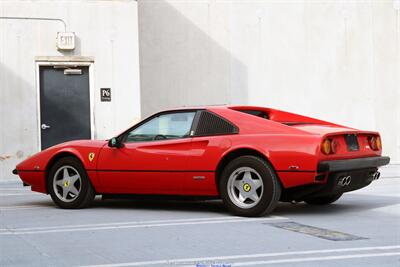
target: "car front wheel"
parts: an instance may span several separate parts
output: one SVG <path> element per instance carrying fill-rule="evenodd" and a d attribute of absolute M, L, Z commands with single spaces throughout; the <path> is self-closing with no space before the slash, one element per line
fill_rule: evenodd
<path fill-rule="evenodd" d="M 83 208 L 88 206 L 93 200 L 95 196 L 95 192 L 93 186 L 92 186 L 85 170 L 79 160 L 73 157 L 65 157 L 56 162 L 50 169 L 48 177 L 48 191 L 56 205 L 62 208 L 67 208 L 71 209 L 76 208 Z"/>
<path fill-rule="evenodd" d="M 271 212 L 276 206 L 279 200 L 281 192 L 281 187 L 277 177 L 271 165 L 261 158 L 253 156 L 242 156 L 235 159 L 228 164 L 223 171 L 220 179 L 219 186 L 221 196 L 226 207 L 233 213 L 240 216 L 260 216 Z"/>

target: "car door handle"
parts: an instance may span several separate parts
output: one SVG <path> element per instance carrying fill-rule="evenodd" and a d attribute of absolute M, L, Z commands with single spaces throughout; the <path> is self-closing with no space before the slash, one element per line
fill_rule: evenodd
<path fill-rule="evenodd" d="M 41 128 L 43 130 L 45 130 L 52 127 L 48 126 L 50 125 L 43 124 L 42 123 Z"/>

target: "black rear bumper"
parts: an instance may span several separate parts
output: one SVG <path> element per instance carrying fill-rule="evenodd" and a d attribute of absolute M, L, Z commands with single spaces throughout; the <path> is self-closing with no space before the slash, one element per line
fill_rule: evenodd
<path fill-rule="evenodd" d="M 379 156 L 375 157 L 359 158 L 353 159 L 339 160 L 323 161 L 319 163 L 317 169 L 318 173 L 327 172 L 336 172 L 356 170 L 371 168 L 377 168 L 389 164 L 391 158 L 384 156 Z"/>
<path fill-rule="evenodd" d="M 333 172 L 327 173 L 326 183 L 316 184 L 312 184 L 295 187 L 284 190 L 281 197 L 281 201 L 301 201 L 312 198 L 324 196 L 330 196 L 344 193 L 360 189 L 369 185 L 375 180 L 379 178 L 379 174 L 378 170 L 375 166 L 374 168 L 369 168 L 356 170 L 344 171 Z"/>
<path fill-rule="evenodd" d="M 355 159 L 324 161 L 319 163 L 318 168 L 318 173 L 327 179 L 325 183 L 317 183 L 295 187 L 284 190 L 281 197 L 281 201 L 302 201 L 306 199 L 324 196 L 330 196 L 360 189 L 370 184 L 379 177 L 378 167 L 380 167 L 388 164 L 391 158 L 378 156 L 378 157 L 359 158 Z"/>

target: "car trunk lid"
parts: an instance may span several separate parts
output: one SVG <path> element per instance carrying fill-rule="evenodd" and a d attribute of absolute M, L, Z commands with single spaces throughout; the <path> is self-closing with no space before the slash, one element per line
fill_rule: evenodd
<path fill-rule="evenodd" d="M 284 123 L 284 124 L 295 128 L 312 134 L 324 136 L 329 134 L 356 134 L 362 132 L 352 128 L 339 126 L 335 125 L 328 125 L 304 123 Z"/>

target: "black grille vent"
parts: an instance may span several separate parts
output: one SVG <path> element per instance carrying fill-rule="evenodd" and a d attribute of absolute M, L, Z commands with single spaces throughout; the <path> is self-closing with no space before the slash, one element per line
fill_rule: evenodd
<path fill-rule="evenodd" d="M 222 118 L 216 115 L 206 111 L 202 111 L 200 115 L 200 116 L 197 128 L 195 134 L 196 136 L 211 135 L 226 134 L 230 134 L 237 133 L 238 131 L 237 127 L 233 125 L 229 122 Z"/>
<path fill-rule="evenodd" d="M 357 151 L 359 150 L 359 146 L 357 136 L 354 134 L 348 134 L 346 135 L 345 136 L 345 141 L 347 145 L 348 150 L 351 151 Z"/>

